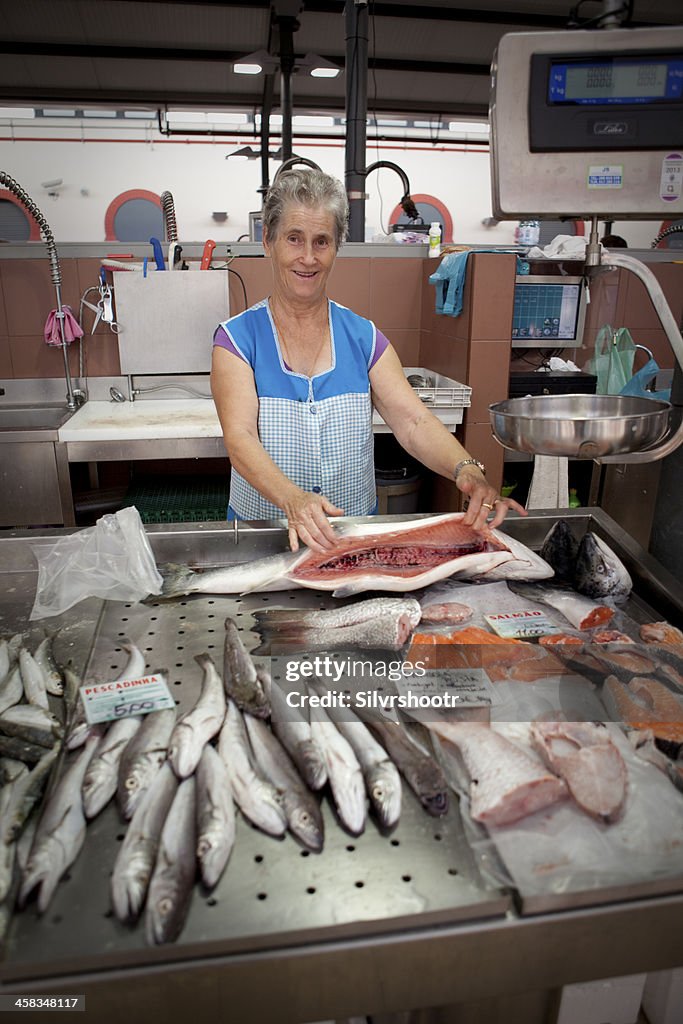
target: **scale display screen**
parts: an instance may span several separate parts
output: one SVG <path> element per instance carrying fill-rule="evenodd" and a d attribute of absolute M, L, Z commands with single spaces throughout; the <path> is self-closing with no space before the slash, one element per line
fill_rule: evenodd
<path fill-rule="evenodd" d="M 580 345 L 581 339 L 578 335 L 582 284 L 576 283 L 523 282 L 515 285 L 512 327 L 512 343 L 536 341 L 541 345 L 554 347 Z"/>
<path fill-rule="evenodd" d="M 559 104 L 606 105 L 680 102 L 683 97 L 683 60 L 680 56 L 667 58 L 658 56 L 651 59 L 619 57 L 604 58 L 588 61 L 574 61 L 550 60 L 547 101 L 553 105 Z"/>

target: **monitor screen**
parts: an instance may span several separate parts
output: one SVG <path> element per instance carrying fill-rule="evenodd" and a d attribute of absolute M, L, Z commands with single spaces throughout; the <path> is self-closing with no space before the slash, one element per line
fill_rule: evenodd
<path fill-rule="evenodd" d="M 539 280 L 518 282 L 515 287 L 512 327 L 512 343 L 517 346 L 550 347 L 573 347 L 581 344 L 582 326 L 582 300 L 583 286 L 580 280 L 573 278 L 571 284 L 551 277 Z"/>

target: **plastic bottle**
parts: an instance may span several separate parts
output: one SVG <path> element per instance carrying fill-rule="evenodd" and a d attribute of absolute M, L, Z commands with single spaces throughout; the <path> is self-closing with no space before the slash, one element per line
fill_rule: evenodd
<path fill-rule="evenodd" d="M 581 503 L 578 497 L 576 488 L 569 488 L 569 508 L 576 508 L 581 507 Z"/>
<path fill-rule="evenodd" d="M 441 227 L 439 222 L 431 222 L 429 233 L 429 257 L 439 257 L 441 248 Z"/>
<path fill-rule="evenodd" d="M 532 245 L 538 245 L 540 238 L 540 222 L 537 220 L 533 220 L 529 222 L 530 227 L 529 232 L 529 243 Z"/>

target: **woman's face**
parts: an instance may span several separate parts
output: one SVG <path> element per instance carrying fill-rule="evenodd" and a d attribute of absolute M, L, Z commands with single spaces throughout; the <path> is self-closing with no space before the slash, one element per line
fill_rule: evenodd
<path fill-rule="evenodd" d="M 325 297 L 327 280 L 335 260 L 336 252 L 333 214 L 322 207 L 309 207 L 299 204 L 291 204 L 285 207 L 278 229 L 277 237 L 272 241 L 264 240 L 265 251 L 272 259 L 274 278 L 274 294 L 284 300 L 298 304 L 314 304 Z"/>

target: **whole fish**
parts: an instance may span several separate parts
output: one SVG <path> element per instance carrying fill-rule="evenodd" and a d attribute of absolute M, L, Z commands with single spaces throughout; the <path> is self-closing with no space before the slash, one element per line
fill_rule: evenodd
<path fill-rule="evenodd" d="M 2 835 L 0 843 L 0 905 L 4 902 L 7 897 L 13 882 L 16 856 L 16 846 L 13 840 L 7 839 Z M 15 775 L 13 781 L 5 785 L 0 790 L 0 823 L 4 824 L 12 797 L 13 783 L 20 779 L 22 775 Z M 26 767 L 22 766 L 24 775 L 27 771 Z"/>
<path fill-rule="evenodd" d="M 368 795 L 382 827 L 386 829 L 393 828 L 399 820 L 402 801 L 402 791 L 400 777 L 398 770 L 381 745 L 375 740 L 367 727 L 350 709 L 333 706 L 325 709 L 338 730 L 351 746 L 362 770 Z M 324 688 L 312 682 L 311 687 L 320 697 L 325 692 Z"/>
<path fill-rule="evenodd" d="M 116 917 L 122 922 L 135 921 L 139 916 L 145 901 L 149 884 L 156 861 L 161 832 L 178 787 L 178 781 L 170 765 L 164 764 L 140 800 L 130 823 L 115 862 L 111 882 L 112 903 Z"/>
<path fill-rule="evenodd" d="M 0 642 L 0 683 L 2 683 L 10 670 L 12 662 L 10 655 L 10 649 L 7 640 L 3 638 Z"/>
<path fill-rule="evenodd" d="M 175 724 L 176 716 L 175 708 L 158 710 L 146 715 L 140 727 L 125 748 L 120 761 L 117 788 L 117 801 L 123 817 L 127 819 L 131 818 L 139 802 L 166 759 L 169 741 Z"/>
<path fill-rule="evenodd" d="M 24 693 L 21 673 L 19 665 L 15 665 L 8 673 L 0 684 L 0 714 L 9 708 L 17 704 L 22 700 Z"/>
<path fill-rule="evenodd" d="M 303 628 L 275 634 L 271 642 L 266 642 L 259 647 L 256 653 L 273 653 L 273 649 L 314 651 L 325 650 L 372 649 L 399 650 L 408 640 L 414 627 L 414 616 L 404 612 L 396 612 L 348 626 Z"/>
<path fill-rule="evenodd" d="M 618 600 L 627 598 L 632 589 L 632 581 L 627 569 L 605 541 L 592 532 L 587 532 L 580 542 L 575 565 L 574 585 L 577 591 L 593 599 L 608 597 Z"/>
<path fill-rule="evenodd" d="M 278 686 L 273 686 L 271 693 L 272 708 L 271 725 L 273 731 L 291 757 L 307 785 L 314 791 L 321 789 L 327 781 L 327 769 L 323 754 L 313 737 L 310 722 L 300 708 L 288 706 L 282 689 Z"/>
<path fill-rule="evenodd" d="M 584 630 L 603 625 L 611 620 L 614 614 L 614 610 L 608 606 L 599 604 L 571 590 L 558 588 L 542 584 L 527 584 L 511 580 L 507 585 L 513 592 L 524 598 L 544 604 L 560 612 L 575 628 Z"/>
<path fill-rule="evenodd" d="M 21 647 L 18 655 L 24 692 L 28 702 L 42 707 L 49 710 L 47 691 L 43 672 L 36 662 L 33 656 L 26 648 Z"/>
<path fill-rule="evenodd" d="M 560 518 L 552 527 L 544 539 L 540 551 L 540 555 L 554 570 L 556 582 L 573 584 L 575 573 L 579 543 L 566 520 Z"/>
<path fill-rule="evenodd" d="M 228 771 L 234 799 L 247 818 L 260 829 L 273 836 L 280 836 L 284 834 L 287 822 L 280 795 L 272 784 L 255 771 L 242 714 L 233 700 L 229 700 L 224 724 L 219 735 L 218 751 Z"/>
<path fill-rule="evenodd" d="M 435 720 L 427 723 L 429 728 L 445 739 L 457 746 L 470 778 L 470 811 L 473 819 L 487 825 L 500 826 L 515 822 L 564 798 L 567 792 L 565 783 L 517 745 L 484 724 Z"/>
<path fill-rule="evenodd" d="M 351 626 L 389 615 L 409 615 L 412 629 L 418 624 L 422 611 L 416 599 L 377 597 L 329 609 L 269 609 L 255 611 L 253 615 L 260 631 L 287 632 L 301 628 L 326 628 L 335 629 L 346 626 Z"/>
<path fill-rule="evenodd" d="M 47 636 L 41 642 L 33 655 L 36 663 L 43 673 L 46 688 L 48 693 L 58 696 L 62 696 L 64 687 L 62 674 L 56 664 L 54 658 L 52 651 L 52 638 Z"/>
<path fill-rule="evenodd" d="M 147 941 L 152 945 L 175 941 L 182 931 L 190 904 L 196 870 L 195 854 L 196 846 L 196 783 L 193 776 L 181 782 L 176 792 L 162 829 L 156 862 L 149 886 L 145 921 Z"/>
<path fill-rule="evenodd" d="M 304 845 L 315 852 L 319 852 L 323 847 L 324 835 L 324 825 L 318 801 L 304 784 L 284 748 L 264 721 L 245 715 L 245 722 L 256 764 L 261 773 L 280 793 L 289 829 Z"/>
<path fill-rule="evenodd" d="M 90 725 L 87 721 L 84 707 L 80 694 L 80 689 L 82 681 L 79 675 L 70 668 L 64 668 L 65 684 L 66 726 L 65 745 L 68 750 L 73 750 L 82 747 L 90 735 L 101 735 L 101 727 Z"/>
<path fill-rule="evenodd" d="M 84 775 L 97 743 L 96 737 L 90 737 L 83 750 L 66 770 L 55 787 L 42 814 L 23 876 L 18 898 L 19 905 L 24 906 L 28 897 L 34 890 L 38 889 L 38 911 L 43 914 L 49 904 L 61 877 L 76 859 L 85 839 L 86 823 L 82 806 L 81 790 Z"/>
<path fill-rule="evenodd" d="M 17 736 L 9 736 L 0 734 L 0 756 L 7 757 L 22 761 L 26 764 L 35 764 L 45 755 L 46 748 L 42 745 L 25 740 Z"/>
<path fill-rule="evenodd" d="M 85 774 L 83 786 L 83 802 L 84 810 L 87 820 L 95 817 L 109 802 L 116 792 L 120 762 L 126 747 L 140 727 L 142 719 L 136 715 L 113 722 L 106 733 L 99 742 L 92 759 Z"/>
<path fill-rule="evenodd" d="M 546 765 L 565 781 L 572 797 L 585 812 L 606 824 L 614 823 L 620 816 L 625 805 L 627 786 L 627 769 L 621 754 L 612 741 L 606 728 L 591 722 L 560 722 L 532 722 L 530 733 L 532 746 L 541 756 Z"/>
<path fill-rule="evenodd" d="M 177 776 L 181 779 L 187 778 L 195 771 L 205 745 L 219 732 L 225 716 L 226 702 L 222 681 L 211 657 L 207 652 L 194 657 L 203 671 L 202 687 L 199 698 L 191 710 L 184 715 L 176 724 L 169 742 L 168 758 Z"/>
<path fill-rule="evenodd" d="M 227 864 L 234 844 L 236 827 L 234 804 L 229 774 L 224 762 L 213 746 L 207 744 L 204 748 L 196 772 L 197 798 L 197 857 L 203 883 L 208 888 L 213 888 L 219 880 Z"/>
<path fill-rule="evenodd" d="M 271 710 L 267 688 L 241 638 L 237 625 L 233 619 L 227 618 L 225 622 L 224 667 L 224 685 L 226 693 L 237 705 L 239 709 L 260 718 L 269 718 Z"/>
<path fill-rule="evenodd" d="M 8 842 L 19 837 L 29 816 L 42 795 L 60 750 L 56 744 L 52 749 L 47 751 L 43 748 L 43 754 L 31 770 L 16 779 L 11 792 L 11 800 L 1 818 L 0 839 L 4 842 Z"/>
<path fill-rule="evenodd" d="M 63 728 L 56 716 L 41 706 L 29 704 L 21 704 L 8 708 L 0 717 L 0 733 L 9 736 L 13 736 L 31 743 L 50 748 L 63 735 Z"/>
<path fill-rule="evenodd" d="M 166 567 L 162 597 L 168 598 L 191 593 L 244 593 L 289 589 L 300 587 L 332 591 L 337 598 L 368 590 L 411 591 L 456 574 L 463 578 L 506 579 L 534 579 L 552 576 L 552 569 L 532 551 L 518 541 L 495 530 L 476 531 L 462 523 L 463 513 L 448 513 L 421 520 L 395 524 L 346 524 L 335 550 L 320 554 L 307 549 L 270 556 L 256 561 L 196 573 L 184 566 Z"/>
<path fill-rule="evenodd" d="M 360 835 L 365 828 L 366 810 L 365 785 L 361 768 L 350 744 L 341 734 L 322 708 L 311 707 L 311 722 L 312 734 L 324 755 L 332 794 L 339 818 L 344 827 L 353 835 Z"/>
<path fill-rule="evenodd" d="M 381 743 L 396 766 L 427 812 L 433 816 L 441 816 L 447 813 L 449 804 L 448 785 L 441 769 L 434 759 L 423 751 L 408 735 L 402 725 L 398 722 L 388 721 L 378 716 L 362 713 L 361 716 Z"/>
<path fill-rule="evenodd" d="M 24 774 L 28 771 L 27 767 L 23 762 L 6 757 L 0 758 L 0 788 L 8 785 Z M 0 801 L 2 796 L 0 791 Z"/>

